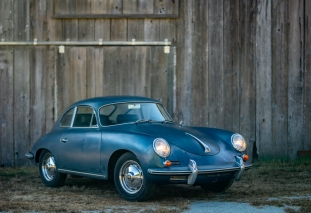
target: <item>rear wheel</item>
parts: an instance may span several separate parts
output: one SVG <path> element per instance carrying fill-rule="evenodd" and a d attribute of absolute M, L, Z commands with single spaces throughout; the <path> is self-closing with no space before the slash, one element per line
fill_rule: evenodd
<path fill-rule="evenodd" d="M 131 201 L 141 201 L 146 200 L 152 195 L 155 190 L 155 184 L 149 182 L 144 176 L 143 171 L 138 160 L 134 154 L 130 153 L 124 153 L 118 160 L 115 166 L 114 175 L 114 182 L 117 190 L 120 195 L 125 199 Z"/>
<path fill-rule="evenodd" d="M 218 182 L 205 184 L 204 184 L 200 186 L 205 190 L 213 192 L 223 192 L 230 188 L 234 181 L 234 179 L 231 180 Z"/>
<path fill-rule="evenodd" d="M 51 187 L 62 186 L 64 183 L 66 179 L 67 174 L 58 173 L 56 169 L 57 168 L 55 162 L 54 158 L 52 154 L 52 153 L 47 150 L 43 150 L 40 155 L 39 162 L 39 167 L 40 177 L 43 183 L 47 186 Z"/>

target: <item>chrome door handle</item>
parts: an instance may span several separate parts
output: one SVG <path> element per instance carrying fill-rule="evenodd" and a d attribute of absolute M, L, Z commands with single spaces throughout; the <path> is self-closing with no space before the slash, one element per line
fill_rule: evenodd
<path fill-rule="evenodd" d="M 68 139 L 64 138 L 60 140 L 61 142 L 66 143 L 68 141 L 66 140 Z"/>

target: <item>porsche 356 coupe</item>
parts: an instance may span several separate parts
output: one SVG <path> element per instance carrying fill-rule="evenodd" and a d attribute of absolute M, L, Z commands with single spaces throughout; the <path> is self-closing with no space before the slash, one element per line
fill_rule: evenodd
<path fill-rule="evenodd" d="M 26 157 L 39 166 L 41 180 L 47 186 L 54 187 L 64 185 L 67 174 L 93 178 L 113 180 L 118 193 L 125 199 L 132 201 L 140 201 L 148 199 L 153 193 L 157 184 L 180 184 L 197 185 L 208 191 L 220 192 L 229 188 L 235 180 L 240 180 L 244 171 L 250 168 L 252 164 L 247 161 L 248 157 L 244 152 L 246 148 L 246 140 L 239 134 L 224 130 L 212 128 L 183 126 L 182 124 L 175 124 L 171 117 L 160 102 L 150 98 L 131 96 L 111 96 L 109 97 L 100 97 L 83 100 L 73 104 L 67 108 L 57 121 L 51 131 L 36 141 Z"/>

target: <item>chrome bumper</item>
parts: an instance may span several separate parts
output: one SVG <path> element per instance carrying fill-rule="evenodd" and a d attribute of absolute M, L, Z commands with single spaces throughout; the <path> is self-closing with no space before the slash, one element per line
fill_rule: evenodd
<path fill-rule="evenodd" d="M 25 157 L 29 159 L 33 159 L 34 157 L 34 155 L 33 154 L 29 152 L 30 153 L 26 153 L 25 156 Z"/>
<path fill-rule="evenodd" d="M 252 165 L 251 164 L 247 165 L 245 165 L 243 160 L 241 157 L 237 156 L 235 158 L 235 164 L 230 167 L 228 165 L 220 166 L 216 168 L 212 166 L 202 166 L 198 167 L 195 161 L 190 159 L 188 167 L 186 167 L 172 168 L 174 167 L 166 168 L 148 169 L 148 173 L 154 175 L 174 176 L 183 175 L 188 175 L 188 179 L 187 183 L 190 185 L 194 184 L 196 180 L 198 175 L 203 174 L 216 174 L 230 172 L 235 172 L 234 177 L 236 181 L 240 180 L 245 170 L 250 169 Z"/>

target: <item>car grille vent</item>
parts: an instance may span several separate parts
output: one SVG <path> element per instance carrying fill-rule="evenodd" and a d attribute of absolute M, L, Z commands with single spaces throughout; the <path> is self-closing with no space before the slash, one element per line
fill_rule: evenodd
<path fill-rule="evenodd" d="M 178 161 L 171 161 L 171 165 L 180 165 L 180 162 Z"/>
<path fill-rule="evenodd" d="M 189 178 L 186 176 L 170 176 L 170 181 L 174 182 L 185 181 Z"/>

